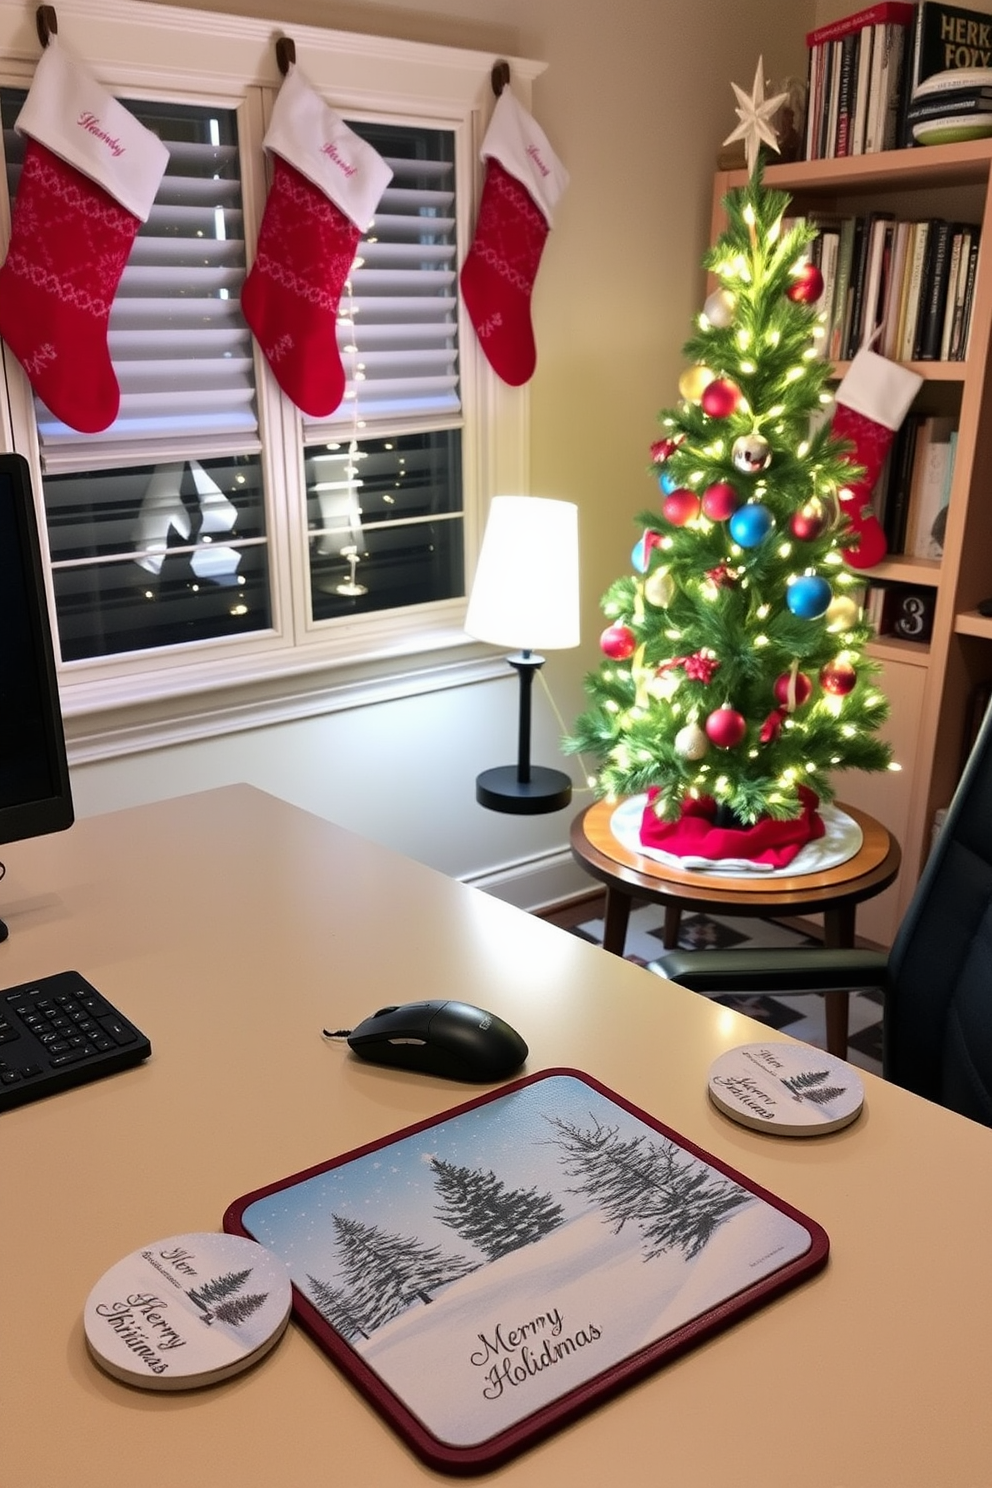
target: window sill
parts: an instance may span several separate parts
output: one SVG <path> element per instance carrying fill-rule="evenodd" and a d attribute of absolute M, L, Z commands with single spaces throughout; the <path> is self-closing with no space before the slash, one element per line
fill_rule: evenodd
<path fill-rule="evenodd" d="M 363 655 L 359 662 L 323 655 L 311 658 L 281 647 L 261 658 L 257 653 L 236 663 L 215 661 L 183 668 L 181 694 L 158 672 L 63 687 L 62 702 L 68 755 L 71 765 L 99 761 L 490 680 L 506 674 L 506 658 L 452 627 L 415 637 L 415 646 L 384 645 L 377 656 Z"/>

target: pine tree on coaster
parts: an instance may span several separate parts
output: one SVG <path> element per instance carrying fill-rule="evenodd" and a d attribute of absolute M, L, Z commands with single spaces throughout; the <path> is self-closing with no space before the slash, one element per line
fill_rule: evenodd
<path fill-rule="evenodd" d="M 831 368 L 817 353 L 822 279 L 806 254 L 816 230 L 805 223 L 784 227 L 788 196 L 765 187 L 756 161 L 748 184 L 726 198 L 727 228 L 704 261 L 718 281 L 683 352 L 690 364 L 679 381 L 680 402 L 660 415 L 664 436 L 651 448 L 661 504 L 639 516 L 642 534 L 632 552 L 632 573 L 615 580 L 602 601 L 609 623 L 600 640 L 605 659 L 586 681 L 590 702 L 565 747 L 598 757 L 597 793 L 610 798 L 648 794 L 640 841 L 680 857 L 738 858 L 781 867 L 824 829 L 816 806 L 833 798 L 837 770 L 883 770 L 890 765 L 890 748 L 875 735 L 889 711 L 865 648 L 873 633 L 856 599 L 858 579 L 843 558 L 850 534 L 839 493 L 860 476 L 849 447 L 822 421 L 811 433 L 811 419 L 827 401 Z"/>

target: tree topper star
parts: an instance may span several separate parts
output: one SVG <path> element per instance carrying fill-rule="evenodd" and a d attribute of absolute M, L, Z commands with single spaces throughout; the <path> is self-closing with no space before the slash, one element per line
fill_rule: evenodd
<path fill-rule="evenodd" d="M 763 59 L 759 56 L 752 93 L 749 97 L 735 82 L 731 84 L 740 106 L 735 110 L 740 122 L 724 142 L 724 146 L 738 139 L 743 139 L 745 143 L 745 154 L 749 174 L 753 174 L 762 140 L 778 153 L 779 145 L 771 121 L 781 105 L 788 98 L 785 92 L 766 100 L 764 96 Z"/>

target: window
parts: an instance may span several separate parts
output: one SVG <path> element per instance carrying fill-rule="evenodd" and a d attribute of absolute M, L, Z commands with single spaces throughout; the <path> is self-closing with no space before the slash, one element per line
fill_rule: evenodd
<path fill-rule="evenodd" d="M 83 436 L 61 424 L 38 402 L 6 350 L 12 443 L 34 462 L 44 501 L 66 729 L 81 758 L 232 727 L 269 717 L 274 698 L 286 714 L 355 703 L 374 678 L 379 696 L 458 682 L 480 657 L 460 627 L 485 502 L 498 489 L 526 489 L 526 393 L 495 386 L 458 307 L 457 265 L 472 223 L 478 147 L 491 104 L 490 57 L 297 27 L 292 32 L 307 78 L 394 170 L 342 298 L 339 344 L 348 381 L 344 401 L 327 421 L 306 420 L 280 393 L 241 317 L 238 299 L 264 207 L 266 184 L 262 136 L 279 83 L 271 25 L 204 13 L 194 21 L 197 73 L 188 74 L 190 13 L 105 0 L 96 19 L 83 0 L 59 8 L 65 41 L 169 148 L 169 164 L 150 217 L 139 231 L 110 316 L 110 347 L 122 393 L 119 419 L 103 434 Z M 0 64 L 0 103 L 9 193 L 15 195 L 23 148 L 13 126 L 33 70 L 29 62 Z M 535 67 L 514 63 L 515 81 L 525 98 Z M 14 20 L 0 0 L 0 46 Z"/>

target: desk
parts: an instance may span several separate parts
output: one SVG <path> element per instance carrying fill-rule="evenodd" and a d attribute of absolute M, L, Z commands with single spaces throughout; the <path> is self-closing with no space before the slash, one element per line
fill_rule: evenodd
<path fill-rule="evenodd" d="M 883 891 L 897 878 L 901 860 L 899 845 L 883 825 L 858 808 L 841 807 L 862 829 L 862 844 L 855 856 L 832 868 L 808 874 L 742 877 L 718 876 L 674 868 L 625 847 L 610 829 L 615 803 L 600 801 L 586 808 L 572 823 L 570 835 L 572 855 L 583 869 L 607 887 L 603 948 L 622 957 L 632 903 L 637 899 L 665 906 L 664 945 L 667 950 L 677 946 L 681 912 L 688 907 L 696 911 L 748 916 L 823 914 L 825 945 L 832 947 L 854 946 L 856 904 Z M 827 1046 L 831 1053 L 846 1058 L 849 996 L 845 990 L 825 994 Z"/>
<path fill-rule="evenodd" d="M 780 1037 L 679 987 L 659 988 L 639 969 L 512 907 L 248 787 L 233 787 L 81 821 L 67 833 L 7 847 L 0 902 L 11 933 L 0 954 L 4 986 L 75 966 L 149 1032 L 155 1053 L 146 1065 L 0 1117 L 3 1474 L 11 1488 L 161 1488 L 200 1483 L 213 1488 L 397 1488 L 450 1481 L 421 1465 L 295 1325 L 256 1370 L 209 1390 L 168 1396 L 132 1390 L 101 1374 L 86 1354 L 80 1312 L 91 1286 L 117 1259 L 161 1236 L 219 1228 L 226 1205 L 240 1194 L 442 1111 L 473 1094 L 466 1086 L 364 1064 L 319 1035 L 399 998 L 467 996 L 521 1028 L 531 1047 L 530 1071 L 566 1064 L 586 1071 L 824 1224 L 832 1240 L 831 1262 L 819 1276 L 479 1481 L 514 1488 L 600 1488 L 621 1473 L 629 1488 L 787 1487 L 800 1477 L 808 1488 L 987 1488 L 992 1457 L 988 1348 L 992 1327 L 987 1238 L 992 1229 L 992 1132 L 866 1076 L 867 1110 L 854 1126 L 827 1138 L 791 1143 L 729 1124 L 707 1101 L 706 1072 L 716 1054 L 742 1041 Z"/>

